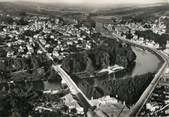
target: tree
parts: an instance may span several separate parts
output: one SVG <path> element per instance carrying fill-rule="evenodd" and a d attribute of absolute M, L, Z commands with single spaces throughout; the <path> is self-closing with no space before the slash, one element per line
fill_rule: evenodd
<path fill-rule="evenodd" d="M 7 24 L 12 24 L 14 21 L 12 17 L 7 17 L 4 19 Z"/>
<path fill-rule="evenodd" d="M 28 25 L 29 23 L 30 22 L 26 21 L 23 17 L 21 18 L 17 21 L 17 25 Z"/>

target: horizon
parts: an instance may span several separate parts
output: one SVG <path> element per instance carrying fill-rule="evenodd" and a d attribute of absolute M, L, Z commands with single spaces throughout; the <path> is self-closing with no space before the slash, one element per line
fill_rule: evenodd
<path fill-rule="evenodd" d="M 70 5 L 68 4 L 81 5 L 97 5 L 95 6 L 100 5 L 137 5 L 152 4 L 168 3 L 169 3 L 169 0 L 148 0 L 144 1 L 140 0 L 117 0 L 119 1 L 115 0 L 103 0 L 105 1 L 99 0 L 0 0 L 0 2 L 32 2 L 39 3 L 60 4 L 66 4 Z"/>

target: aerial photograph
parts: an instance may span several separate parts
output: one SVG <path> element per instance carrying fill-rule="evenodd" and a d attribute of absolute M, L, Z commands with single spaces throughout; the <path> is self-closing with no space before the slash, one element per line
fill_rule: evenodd
<path fill-rule="evenodd" d="M 0 0 L 0 117 L 165 117 L 169 116 L 169 0 Z"/>

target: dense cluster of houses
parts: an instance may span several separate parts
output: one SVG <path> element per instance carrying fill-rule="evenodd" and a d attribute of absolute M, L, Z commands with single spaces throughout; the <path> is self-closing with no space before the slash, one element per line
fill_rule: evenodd
<path fill-rule="evenodd" d="M 13 16 L 7 15 L 9 16 L 2 16 L 12 18 L 13 22 L 9 24 L 4 21 L 1 22 L 0 33 L 0 45 L 6 48 L 3 52 L 4 53 L 6 52 L 3 57 L 9 57 L 13 58 L 20 57 L 27 57 L 33 54 L 42 54 L 42 52 L 37 46 L 35 42 L 35 40 L 37 40 L 41 42 L 51 55 L 57 57 L 61 59 L 69 53 L 75 51 L 87 49 L 89 49 L 96 43 L 94 40 L 90 39 L 92 34 L 93 36 L 96 32 L 94 28 L 91 29 L 84 25 L 79 25 L 78 21 L 74 20 L 74 22 L 70 24 L 66 24 L 64 20 L 61 18 L 45 16 L 27 16 L 23 18 L 22 21 L 28 22 L 26 23 L 28 24 L 21 25 L 16 22 L 16 20 L 20 20 L 22 19 L 20 17 Z"/>
<path fill-rule="evenodd" d="M 151 31 L 155 34 L 159 35 L 159 36 L 163 34 L 167 34 L 166 32 L 167 28 L 165 24 L 162 19 L 168 18 L 164 16 L 162 16 L 160 17 L 153 22 L 146 23 L 132 22 L 127 22 L 124 24 L 105 24 L 104 27 L 115 34 L 116 34 L 122 37 L 123 38 L 128 38 L 127 35 L 127 34 L 131 34 L 129 35 L 130 40 L 134 41 L 138 43 L 147 45 L 147 46 L 155 48 L 159 48 L 160 47 L 159 43 L 157 43 L 153 40 L 139 36 L 136 33 L 136 31 Z M 169 51 L 167 50 L 169 45 L 169 41 L 168 39 L 166 46 L 165 53 L 166 51 L 169 55 Z"/>

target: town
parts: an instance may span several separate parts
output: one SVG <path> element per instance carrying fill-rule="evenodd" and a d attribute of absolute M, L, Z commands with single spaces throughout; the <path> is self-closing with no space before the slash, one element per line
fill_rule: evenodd
<path fill-rule="evenodd" d="M 11 13 L 11 9 L 5 10 L 0 7 L 0 116 L 5 117 L 51 117 L 55 116 L 60 117 L 93 117 L 93 115 L 100 117 L 124 116 L 126 113 L 130 116 L 135 115 L 165 116 L 169 115 L 168 104 L 169 81 L 168 77 L 169 73 L 168 59 L 169 55 L 169 17 L 167 14 L 144 17 L 136 16 L 124 16 L 117 12 L 114 16 L 110 15 L 106 16 L 105 12 L 113 11 L 110 9 L 105 11 L 101 8 L 91 12 L 89 8 L 85 8 L 83 12 L 79 9 L 78 13 L 74 13 L 73 9 L 78 10 L 76 8 L 70 8 L 72 11 L 68 12 L 68 16 L 63 13 L 67 11 L 62 8 L 58 15 L 51 15 L 52 11 L 57 14 L 57 10 L 50 10 L 42 5 L 42 7 L 35 11 L 31 10 L 28 12 L 16 9 L 16 14 Z M 141 99 L 143 95 L 146 100 L 143 105 L 137 105 Z M 149 95 L 144 96 L 148 89 L 151 90 Z M 136 113 L 133 110 L 139 106 L 141 106 Z M 0 2 L 0 4 L 6 5 L 11 3 L 6 3 Z M 154 79 L 158 79 L 154 84 Z M 155 86 L 150 89 L 151 85 Z M 160 98 L 162 95 L 165 99 Z M 159 6 L 163 8 L 167 6 Z M 134 12 L 132 10 L 128 12 Z"/>

